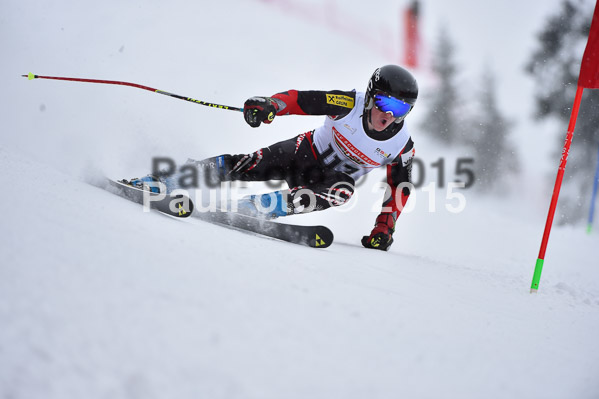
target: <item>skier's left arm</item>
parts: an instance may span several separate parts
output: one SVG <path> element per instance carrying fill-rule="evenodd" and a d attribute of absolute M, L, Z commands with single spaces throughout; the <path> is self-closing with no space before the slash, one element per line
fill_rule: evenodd
<path fill-rule="evenodd" d="M 369 236 L 362 237 L 362 245 L 367 248 L 383 250 L 387 251 L 393 242 L 393 236 L 397 219 L 406 204 L 411 192 L 411 175 L 412 161 L 415 153 L 413 141 L 412 142 L 411 137 L 399 156 L 397 156 L 391 164 L 387 165 L 387 187 L 384 199 L 381 213 L 377 216 L 374 227 Z"/>

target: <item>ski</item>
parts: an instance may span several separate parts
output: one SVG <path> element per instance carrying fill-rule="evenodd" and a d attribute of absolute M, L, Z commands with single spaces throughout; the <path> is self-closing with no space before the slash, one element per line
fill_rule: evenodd
<path fill-rule="evenodd" d="M 180 219 L 187 218 L 191 216 L 206 222 L 228 228 L 250 232 L 259 235 L 314 248 L 327 248 L 333 243 L 334 235 L 329 228 L 319 225 L 312 225 L 308 226 L 282 223 L 270 220 L 264 220 L 236 213 L 221 210 L 201 212 L 195 209 L 192 199 L 185 195 L 168 195 L 152 193 L 111 179 L 107 179 L 109 184 L 107 190 L 129 200 L 140 204 L 144 204 L 144 196 L 149 196 L 151 208 L 164 214 Z"/>
<path fill-rule="evenodd" d="M 148 202 L 151 209 L 154 209 L 164 214 L 177 218 L 186 218 L 192 215 L 194 206 L 192 201 L 186 195 L 167 195 L 154 193 L 134 187 L 119 181 L 108 179 L 108 190 L 122 197 L 143 205 L 144 203 L 144 196 L 148 196 Z"/>
<path fill-rule="evenodd" d="M 301 225 L 283 223 L 270 220 L 264 220 L 236 213 L 223 211 L 207 212 L 201 212 L 195 211 L 192 216 L 207 222 L 230 228 L 242 230 L 296 244 L 308 246 L 314 248 L 327 248 L 333 243 L 334 235 L 330 229 L 321 225 L 311 225 L 307 226 Z"/>

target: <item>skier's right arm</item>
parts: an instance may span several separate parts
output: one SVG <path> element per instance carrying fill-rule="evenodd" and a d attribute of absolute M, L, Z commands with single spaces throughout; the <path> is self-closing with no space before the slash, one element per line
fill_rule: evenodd
<path fill-rule="evenodd" d="M 247 123 L 253 127 L 258 127 L 262 122 L 270 124 L 276 115 L 321 115 L 340 116 L 348 114 L 354 106 L 356 91 L 342 91 L 338 90 L 326 91 L 306 91 L 290 90 L 285 92 L 275 94 L 271 97 L 253 97 L 247 100 L 244 105 L 244 116 Z"/>

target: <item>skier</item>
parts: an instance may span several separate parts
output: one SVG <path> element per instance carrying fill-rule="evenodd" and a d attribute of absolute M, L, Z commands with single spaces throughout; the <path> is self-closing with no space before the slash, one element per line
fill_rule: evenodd
<path fill-rule="evenodd" d="M 198 161 L 188 159 L 188 164 L 197 167 L 210 182 L 285 180 L 290 188 L 260 195 L 252 195 L 242 198 L 237 204 L 238 212 L 255 217 L 271 218 L 326 209 L 346 203 L 352 196 L 356 179 L 376 168 L 386 166 L 388 187 L 382 209 L 370 234 L 362 238 L 363 247 L 387 251 L 392 243 L 396 221 L 410 194 L 410 189 L 404 183 L 410 183 L 414 145 L 404 119 L 414 106 L 418 93 L 417 82 L 410 72 L 398 65 L 387 65 L 375 70 L 370 79 L 365 93 L 353 91 L 303 91 L 291 90 L 268 97 L 251 97 L 244 104 L 244 119 L 251 127 L 258 127 L 262 123 L 271 124 L 277 115 L 326 115 L 324 124 L 316 129 L 261 149 L 251 154 L 223 155 Z M 169 192 L 178 187 L 175 177 L 155 175 L 124 182 L 133 186 L 157 192 L 161 182 Z"/>

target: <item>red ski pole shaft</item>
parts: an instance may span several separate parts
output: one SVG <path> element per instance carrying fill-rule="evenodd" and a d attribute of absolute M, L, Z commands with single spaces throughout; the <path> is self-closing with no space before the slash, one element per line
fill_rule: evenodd
<path fill-rule="evenodd" d="M 120 85 L 133 87 L 154 92 L 187 101 L 210 107 L 235 111 L 243 112 L 243 108 L 229 106 L 211 103 L 171 93 L 139 84 L 127 82 L 107 80 L 87 79 L 81 78 L 59 77 L 36 75 L 30 73 L 27 75 L 22 75 L 30 80 L 37 79 L 44 79 L 68 81 L 105 84 Z"/>
<path fill-rule="evenodd" d="M 540 281 L 547 245 L 554 217 L 559 195 L 567 161 L 575 127 L 580 106 L 580 104 L 584 88 L 578 85 L 573 106 L 569 123 L 568 130 L 563 149 L 552 197 L 543 236 L 538 258 L 536 264 L 531 287 L 531 293 L 537 292 Z"/>

